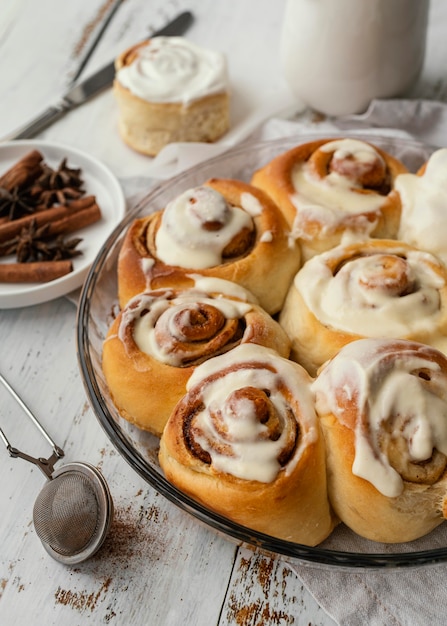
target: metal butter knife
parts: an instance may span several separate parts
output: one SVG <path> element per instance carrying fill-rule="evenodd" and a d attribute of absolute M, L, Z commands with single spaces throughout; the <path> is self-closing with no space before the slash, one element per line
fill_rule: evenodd
<path fill-rule="evenodd" d="M 34 136 L 49 126 L 69 111 L 77 107 L 86 102 L 106 88 L 111 86 L 113 82 L 115 74 L 114 60 L 81 82 L 76 84 L 68 90 L 57 104 L 49 107 L 42 113 L 27 124 L 14 132 L 10 135 L 2 139 L 2 141 L 9 141 L 17 139 L 26 139 Z M 153 33 L 150 37 L 161 36 L 180 36 L 187 30 L 192 23 L 193 17 L 191 12 L 187 11 L 180 14 L 173 20 L 161 29 Z"/>

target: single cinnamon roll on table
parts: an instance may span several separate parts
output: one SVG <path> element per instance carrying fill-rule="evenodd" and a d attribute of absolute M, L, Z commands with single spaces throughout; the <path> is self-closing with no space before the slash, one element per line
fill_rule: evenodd
<path fill-rule="evenodd" d="M 254 173 L 251 183 L 267 192 L 284 213 L 295 237 L 300 243 L 304 261 L 315 255 L 338 245 L 346 233 L 382 238 L 395 238 L 399 227 L 400 209 L 399 196 L 393 189 L 396 176 L 407 171 L 403 163 L 379 148 L 361 140 L 348 138 L 318 140 L 300 145 L 278 156 Z"/>
<path fill-rule="evenodd" d="M 359 535 L 375 541 L 392 543 L 412 541 L 430 532 L 447 518 L 447 359 L 442 353 L 426 345 L 405 340 L 385 339 L 364 339 L 348 344 L 322 368 L 313 386 L 317 408 L 326 441 L 329 495 L 332 505 L 340 520 Z"/>
<path fill-rule="evenodd" d="M 316 369 L 346 344 L 357 339 L 367 337 L 394 337 L 411 339 L 432 345 L 447 351 L 447 269 L 436 257 L 398 241 L 390 240 L 370 240 L 345 246 L 340 246 L 312 258 L 299 270 L 289 291 L 279 318 L 280 323 L 292 341 L 291 357 L 306 367 L 310 373 L 315 374 Z"/>
<path fill-rule="evenodd" d="M 136 220 L 130 227 L 123 242 L 118 261 L 118 284 L 120 305 L 124 306 L 131 297 L 148 289 L 192 286 L 195 275 L 223 278 L 239 284 L 252 292 L 266 311 L 272 314 L 280 309 L 291 281 L 300 264 L 300 252 L 298 246 L 289 238 L 289 229 L 281 212 L 263 192 L 241 181 L 221 179 L 212 179 L 201 186 L 187 190 L 170 202 L 165 209 Z"/>
<path fill-rule="evenodd" d="M 125 142 L 132 148 L 144 154 L 155 156 L 166 145 L 173 142 L 189 142 L 193 141 L 212 142 L 221 137 L 229 128 L 229 83 L 225 56 L 220 52 L 202 48 L 182 37 L 155 37 L 134 45 L 120 54 L 115 61 L 116 72 L 113 89 L 119 111 L 119 132 Z"/>
<path fill-rule="evenodd" d="M 180 489 L 211 509 L 244 526 L 283 539 L 307 545 L 316 545 L 326 538 L 335 524 L 328 504 L 326 486 L 325 451 L 310 389 L 311 378 L 299 365 L 281 357 L 274 350 L 251 344 L 242 344 L 224 355 L 213 358 L 199 366 L 188 381 L 186 394 L 177 405 L 165 428 L 160 443 L 159 461 L 167 479 Z"/>
<path fill-rule="evenodd" d="M 209 358 L 225 352 L 242 343 L 258 343 L 273 348 L 286 358 L 289 354 L 290 343 L 284 331 L 255 301 L 252 295 L 238 285 L 219 279 L 198 278 L 194 288 L 153 290 L 134 297 L 119 314 L 109 329 L 103 347 L 102 367 L 113 400 L 121 415 L 130 422 L 159 436 L 175 404 L 185 394 L 187 381 L 197 365 Z"/>

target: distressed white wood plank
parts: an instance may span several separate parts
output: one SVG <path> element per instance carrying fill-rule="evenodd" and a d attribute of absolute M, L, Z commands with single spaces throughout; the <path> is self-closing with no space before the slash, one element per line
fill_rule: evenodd
<path fill-rule="evenodd" d="M 242 626 L 255 625 L 288 626 L 306 624 L 314 626 L 328 626 L 334 623 L 307 592 L 299 582 L 295 573 L 282 560 L 270 557 L 257 551 L 245 548 L 239 548 L 230 584 L 221 616 L 220 625 Z"/>
<path fill-rule="evenodd" d="M 0 67 L 0 77 L 2 88 L 2 97 L 0 101 L 0 138 L 21 126 L 34 116 L 56 101 L 62 94 L 77 68 L 78 64 L 90 41 L 95 37 L 110 6 L 114 0 L 89 0 L 89 2 L 74 2 L 64 3 L 63 7 L 54 0 L 41 0 L 37 3 L 33 0 L 6 0 L 6 7 L 0 10 L 0 52 L 2 60 Z"/>
<path fill-rule="evenodd" d="M 2 312 L 0 338 L 3 354 L 15 355 L 8 366 L 2 357 L 2 370 L 59 445 L 65 449 L 66 457 L 61 463 L 77 460 L 89 462 L 100 467 L 109 483 L 115 501 L 116 515 L 110 533 L 102 550 L 88 562 L 69 569 L 52 560 L 43 549 L 31 523 L 33 503 L 45 480 L 38 469 L 20 459 L 10 459 L 4 449 L 0 456 L 1 468 L 8 479 L 2 487 L 4 505 L 0 523 L 2 546 L 0 570 L 0 623 L 11 623 L 12 615 L 20 623 L 33 623 L 33 616 L 38 614 L 43 623 L 77 624 L 80 613 L 86 622 L 98 624 L 117 616 L 117 623 L 127 615 L 130 623 L 143 623 L 149 613 L 158 624 L 181 623 L 186 615 L 188 623 L 216 623 L 218 618 L 235 552 L 234 546 L 201 525 L 156 493 L 127 464 L 108 441 L 88 406 L 78 372 L 75 351 L 74 307 L 64 299 L 52 304 L 15 311 Z M 26 418 L 16 410 L 1 420 L 10 442 L 15 445 L 23 428 L 28 429 Z M 47 454 L 48 446 L 32 428 L 26 450 L 32 454 Z M 204 592 L 211 601 L 204 604 L 196 601 Z"/>
<path fill-rule="evenodd" d="M 259 623 L 259 615 L 286 616 L 290 625 L 293 616 L 301 616 L 318 625 L 321 611 L 287 566 L 246 550 L 239 551 L 235 565 L 236 546 L 176 507 L 156 492 L 130 468 L 108 440 L 88 405 L 77 366 L 75 339 L 75 308 L 66 299 L 60 299 L 51 303 L 23 309 L 2 311 L 0 327 L 1 363 L 2 371 L 67 455 L 60 463 L 84 460 L 100 467 L 110 486 L 116 506 L 115 520 L 105 544 L 98 554 L 86 563 L 68 569 L 52 560 L 43 549 L 32 525 L 32 506 L 46 479 L 38 469 L 20 459 L 12 459 L 0 448 L 0 466 L 5 478 L 1 484 L 3 505 L 0 521 L 1 556 L 0 563 L 0 623 L 32 623 L 37 613 L 40 623 L 74 626 L 80 623 L 144 623 L 150 614 L 152 624 L 169 626 L 179 624 L 234 624 L 246 626 Z M 2 404 L 1 424 L 13 446 L 23 442 L 24 450 L 34 455 L 49 455 L 49 447 L 6 393 L 0 389 Z"/>

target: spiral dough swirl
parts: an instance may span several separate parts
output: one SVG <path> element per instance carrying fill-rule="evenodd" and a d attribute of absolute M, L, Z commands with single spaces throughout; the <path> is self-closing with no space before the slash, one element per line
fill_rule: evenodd
<path fill-rule="evenodd" d="M 171 290 L 159 290 L 138 296 L 132 300 L 124 311 L 119 331 L 121 340 L 126 344 L 126 334 L 131 329 L 133 339 L 141 351 L 154 357 L 160 362 L 179 367 L 184 367 L 197 364 L 210 356 L 229 350 L 241 340 L 245 330 L 244 316 L 253 306 L 249 303 L 222 297 L 216 297 L 194 289 L 184 292 L 178 292 Z"/>
<path fill-rule="evenodd" d="M 294 363 L 280 357 L 269 349 L 249 344 L 244 344 L 221 356 L 204 363 L 195 370 L 188 384 L 188 394 L 176 409 L 181 415 L 185 443 L 193 455 L 213 468 L 217 472 L 223 472 L 247 480 L 255 480 L 267 483 L 273 481 L 280 470 L 290 462 L 303 442 L 315 440 L 316 433 L 313 421 L 314 411 L 310 394 L 310 379 L 305 371 Z"/>
<path fill-rule="evenodd" d="M 432 255 L 395 243 L 383 242 L 362 244 L 336 248 L 313 258 L 298 273 L 295 279 L 295 286 L 302 295 L 308 307 L 320 322 L 340 330 L 365 336 L 404 337 L 419 331 L 427 331 L 436 327 L 436 321 L 440 314 L 440 290 L 446 285 L 440 263 Z"/>
<path fill-rule="evenodd" d="M 365 479 L 374 485 L 378 491 L 389 497 L 395 497 L 401 494 L 404 481 L 429 485 L 435 483 L 447 469 L 447 360 L 442 353 L 426 345 L 405 340 L 383 339 L 363 339 L 347 345 L 324 367 L 313 384 L 316 400 L 317 411 L 321 416 L 332 412 L 340 422 L 355 433 L 355 458 L 352 470 L 354 474 Z"/>

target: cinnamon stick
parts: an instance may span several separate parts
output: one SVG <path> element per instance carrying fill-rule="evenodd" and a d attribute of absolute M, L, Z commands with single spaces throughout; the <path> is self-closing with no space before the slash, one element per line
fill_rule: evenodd
<path fill-rule="evenodd" d="M 16 187 L 20 187 L 29 182 L 32 182 L 42 172 L 41 164 L 43 160 L 43 155 L 37 150 L 32 150 L 24 156 L 0 177 L 0 186 L 11 192 Z"/>
<path fill-rule="evenodd" d="M 101 212 L 99 206 L 95 203 L 84 209 L 68 215 L 51 223 L 45 237 L 50 237 L 74 232 L 101 220 Z"/>
<path fill-rule="evenodd" d="M 27 263 L 14 263 L 0 264 L 0 283 L 43 283 L 52 281 L 68 274 L 74 269 L 71 260 L 62 260 L 60 261 L 46 261 Z"/>
<path fill-rule="evenodd" d="M 18 235 L 24 227 L 28 227 L 34 220 L 38 227 L 47 223 L 60 221 L 79 212 L 80 213 L 93 208 L 92 214 L 98 215 L 99 208 L 96 202 L 95 196 L 86 196 L 73 201 L 66 205 L 61 205 L 53 207 L 49 209 L 41 210 L 16 220 L 0 223 L 0 243 L 4 243 Z M 60 234 L 65 231 L 60 230 L 56 234 Z M 87 220 L 84 225 L 92 223 Z M 97 221 L 100 216 L 93 221 Z"/>

